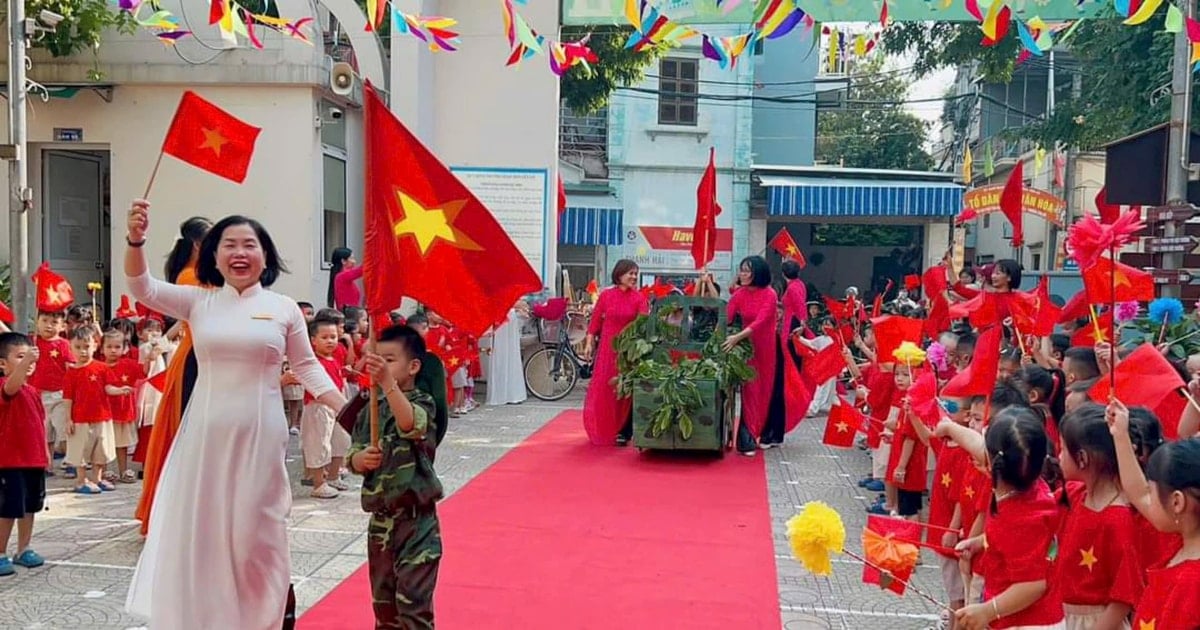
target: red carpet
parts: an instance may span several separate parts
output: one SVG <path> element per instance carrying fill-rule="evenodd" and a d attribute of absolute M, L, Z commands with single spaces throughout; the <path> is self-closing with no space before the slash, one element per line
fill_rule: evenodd
<path fill-rule="evenodd" d="M 639 455 L 635 449 L 598 448 L 588 445 L 578 410 L 560 415 L 448 499 L 440 508 L 445 548 L 436 598 L 436 624 L 441 630 L 618 628 L 778 630 L 781 623 L 766 478 L 762 456 L 751 459 L 730 455 L 723 460 L 672 453 Z M 374 627 L 365 565 L 301 617 L 300 630 L 364 629 Z"/>

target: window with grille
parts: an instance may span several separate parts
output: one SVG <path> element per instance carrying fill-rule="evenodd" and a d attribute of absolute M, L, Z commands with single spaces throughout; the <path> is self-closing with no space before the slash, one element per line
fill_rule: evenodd
<path fill-rule="evenodd" d="M 659 82 L 659 110 L 658 123 L 666 125 L 686 125 L 693 126 L 697 125 L 698 83 L 698 59 L 666 58 L 660 61 Z"/>

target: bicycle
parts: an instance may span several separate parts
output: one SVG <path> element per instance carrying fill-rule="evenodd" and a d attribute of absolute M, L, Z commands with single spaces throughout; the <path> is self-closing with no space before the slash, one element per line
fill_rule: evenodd
<path fill-rule="evenodd" d="M 527 358 L 524 364 L 526 388 L 531 395 L 543 401 L 555 401 L 563 399 L 572 392 L 580 379 L 591 379 L 593 364 L 581 358 L 575 349 L 570 336 L 570 331 L 586 321 L 586 314 L 568 311 L 568 301 L 564 298 L 555 298 L 542 305 L 535 306 L 530 310 L 537 320 L 538 337 L 543 346 Z"/>

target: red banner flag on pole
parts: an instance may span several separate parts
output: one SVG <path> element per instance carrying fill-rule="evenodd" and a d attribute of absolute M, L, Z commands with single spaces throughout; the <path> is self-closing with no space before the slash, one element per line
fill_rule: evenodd
<path fill-rule="evenodd" d="M 261 130 L 240 120 L 190 91 L 186 91 L 180 102 L 162 147 L 162 153 L 173 156 L 192 165 L 240 184 L 245 180 L 257 138 Z"/>
<path fill-rule="evenodd" d="M 717 233 L 716 218 L 723 211 L 717 200 L 717 188 L 715 164 L 715 149 L 710 147 L 710 159 L 697 190 L 697 206 L 691 250 L 696 269 L 702 269 L 714 259 Z"/>
<path fill-rule="evenodd" d="M 505 320 L 512 305 L 521 297 L 542 289 L 541 279 L 486 207 L 393 115 L 368 82 L 364 90 L 367 164 L 364 253 L 364 279 L 367 309 L 373 318 L 397 308 L 403 296 L 418 300 L 454 324 L 462 332 L 479 338 L 492 326 Z"/>
<path fill-rule="evenodd" d="M 1023 162 L 1018 159 L 1001 193 L 999 203 L 1001 210 L 1012 226 L 1012 248 L 1020 248 L 1024 245 L 1022 199 L 1024 186 L 1023 169 Z"/>

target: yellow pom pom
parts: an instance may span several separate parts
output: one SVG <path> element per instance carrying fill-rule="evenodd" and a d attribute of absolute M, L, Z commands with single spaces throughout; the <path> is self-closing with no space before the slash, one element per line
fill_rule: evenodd
<path fill-rule="evenodd" d="M 832 574 L 831 553 L 843 553 L 845 538 L 845 529 L 840 515 L 824 502 L 814 501 L 804 505 L 800 513 L 787 521 L 787 535 L 794 556 L 808 570 L 816 575 L 827 576 Z"/>
<path fill-rule="evenodd" d="M 926 359 L 926 352 L 912 342 L 905 341 L 893 352 L 893 356 L 897 361 L 909 366 L 921 365 Z"/>

